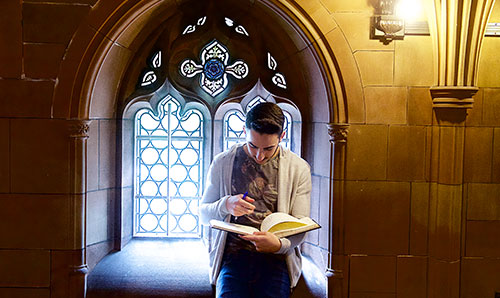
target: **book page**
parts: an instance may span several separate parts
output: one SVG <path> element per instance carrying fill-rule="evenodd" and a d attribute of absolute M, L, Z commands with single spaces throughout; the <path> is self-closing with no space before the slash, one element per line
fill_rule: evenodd
<path fill-rule="evenodd" d="M 259 230 L 253 227 L 232 223 L 228 223 L 223 221 L 217 220 L 210 220 L 210 226 L 217 229 L 235 233 L 243 235 L 247 235 L 252 234 L 257 231 Z"/>
<path fill-rule="evenodd" d="M 278 231 L 293 229 L 295 229 L 306 225 L 306 224 L 298 222 L 281 222 L 283 223 L 279 223 L 271 227 L 268 231 L 269 232 L 274 233 Z"/>
<path fill-rule="evenodd" d="M 282 213 L 273 213 L 264 219 L 261 226 L 261 231 L 268 231 L 273 233 L 278 237 L 285 237 L 301 233 L 320 228 L 320 227 L 315 221 L 308 217 L 304 217 L 300 219 L 298 219 L 288 214 Z"/>
<path fill-rule="evenodd" d="M 284 213 L 280 212 L 276 212 L 269 215 L 262 221 L 261 227 L 261 231 L 270 231 L 272 227 L 278 224 L 283 223 L 299 223 L 301 227 L 304 224 L 300 224 L 300 220 L 291 215 Z"/>
<path fill-rule="evenodd" d="M 310 231 L 316 229 L 320 228 L 320 226 L 318 224 L 314 223 L 315 224 L 306 225 L 296 228 L 284 230 L 281 230 L 274 232 L 274 236 L 275 235 L 280 238 L 282 237 L 286 237 Z"/>

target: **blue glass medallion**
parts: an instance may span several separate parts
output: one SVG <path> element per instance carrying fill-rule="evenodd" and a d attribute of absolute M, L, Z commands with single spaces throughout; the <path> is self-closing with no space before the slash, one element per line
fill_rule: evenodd
<path fill-rule="evenodd" d="M 208 79 L 213 80 L 217 80 L 221 78 L 223 76 L 224 72 L 224 64 L 218 59 L 212 58 L 207 61 L 204 66 L 204 73 L 207 77 Z"/>

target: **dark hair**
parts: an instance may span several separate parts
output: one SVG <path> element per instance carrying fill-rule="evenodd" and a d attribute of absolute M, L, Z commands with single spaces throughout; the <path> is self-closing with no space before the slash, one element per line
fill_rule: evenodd
<path fill-rule="evenodd" d="M 263 102 L 265 103 L 260 103 L 255 106 L 247 113 L 246 118 L 245 125 L 247 129 L 252 129 L 261 134 L 276 134 L 281 135 L 285 119 L 282 109 L 276 104 L 271 102 Z"/>

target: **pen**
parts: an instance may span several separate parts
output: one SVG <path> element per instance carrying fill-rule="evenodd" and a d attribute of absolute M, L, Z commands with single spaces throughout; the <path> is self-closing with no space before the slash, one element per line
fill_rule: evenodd
<path fill-rule="evenodd" d="M 246 200 L 245 199 L 248 194 L 248 191 L 247 191 L 243 194 L 242 199 L 242 200 Z M 239 219 L 237 218 L 239 217 L 235 216 L 235 220 Z"/>

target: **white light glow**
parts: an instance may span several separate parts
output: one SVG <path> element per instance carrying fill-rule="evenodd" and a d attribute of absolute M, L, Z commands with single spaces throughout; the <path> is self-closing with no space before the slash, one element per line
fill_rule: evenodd
<path fill-rule="evenodd" d="M 423 8 L 422 1 L 420 0 L 399 0 L 395 9 L 395 11 L 396 15 L 402 18 L 406 21 L 415 21 L 422 18 L 423 16 Z"/>

